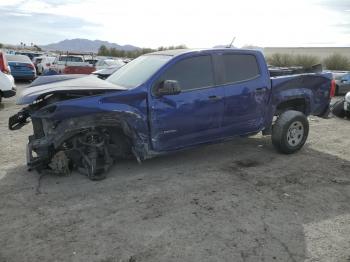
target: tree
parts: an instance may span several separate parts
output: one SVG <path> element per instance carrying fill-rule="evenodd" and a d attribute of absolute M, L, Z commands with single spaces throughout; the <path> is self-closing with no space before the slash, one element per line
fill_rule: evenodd
<path fill-rule="evenodd" d="M 108 56 L 110 55 L 110 51 L 105 45 L 101 45 L 98 51 L 98 55 L 104 56 Z"/>
<path fill-rule="evenodd" d="M 40 46 L 34 45 L 34 48 L 38 51 L 42 51 L 42 48 L 38 47 Z"/>
<path fill-rule="evenodd" d="M 1 43 L 0 44 L 0 48 L 3 48 L 4 45 Z"/>
<path fill-rule="evenodd" d="M 122 57 L 135 58 L 141 55 L 157 51 L 169 50 L 178 49 L 184 49 L 188 48 L 184 45 L 173 46 L 165 47 L 162 46 L 157 49 L 148 48 L 144 48 L 131 51 L 119 50 L 115 48 L 108 48 L 104 45 L 101 45 L 98 51 L 98 55 L 105 56 Z"/>

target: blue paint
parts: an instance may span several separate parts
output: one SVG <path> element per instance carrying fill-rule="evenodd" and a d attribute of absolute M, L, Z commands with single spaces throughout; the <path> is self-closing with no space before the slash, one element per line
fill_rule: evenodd
<path fill-rule="evenodd" d="M 10 67 L 12 76 L 16 79 L 25 80 L 31 80 L 35 79 L 36 75 L 36 71 L 33 65 L 28 63 L 18 62 L 8 62 L 9 66 Z"/>
<path fill-rule="evenodd" d="M 138 86 L 127 89 L 114 88 L 111 84 L 105 86 L 96 82 L 88 89 L 107 90 L 102 94 L 57 102 L 48 106 L 56 105 L 56 110 L 51 113 L 44 113 L 45 107 L 32 114 L 32 118 L 44 118 L 54 121 L 63 121 L 97 115 L 114 117 L 131 131 L 135 150 L 141 158 L 146 158 L 156 154 L 164 153 L 205 143 L 209 143 L 223 140 L 236 136 L 259 132 L 270 127 L 278 105 L 291 99 L 304 99 L 306 103 L 306 114 L 320 115 L 328 108 L 330 101 L 329 93 L 331 84 L 332 75 L 328 73 L 295 75 L 271 78 L 264 58 L 261 52 L 251 50 L 229 49 L 212 49 L 208 50 L 190 50 L 174 55 L 146 81 Z M 152 92 L 152 88 L 160 75 L 174 64 L 186 58 L 205 54 L 213 57 L 228 53 L 253 55 L 259 64 L 260 74 L 256 78 L 232 84 L 217 85 L 210 87 L 184 91 L 177 95 L 167 95 L 157 98 Z M 33 95 L 27 90 L 27 97 L 21 97 L 20 101 L 31 102 L 45 93 L 45 86 L 37 87 L 37 95 Z M 75 90 L 74 86 L 69 86 L 66 90 Z M 51 88 L 49 92 L 54 92 L 55 88 Z M 210 99 L 215 96 L 219 99 Z M 61 87 L 60 92 L 65 89 Z M 61 86 L 66 82 L 62 81 Z M 221 73 L 216 69 L 216 73 Z M 79 90 L 84 90 L 80 86 Z"/>

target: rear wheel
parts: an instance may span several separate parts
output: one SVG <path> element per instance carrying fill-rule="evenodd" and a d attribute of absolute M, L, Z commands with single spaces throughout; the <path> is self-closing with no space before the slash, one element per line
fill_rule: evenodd
<path fill-rule="evenodd" d="M 305 143 L 308 136 L 309 128 L 309 124 L 307 119 L 305 115 L 298 111 L 291 110 L 284 112 L 279 116 L 272 129 L 272 142 L 276 149 L 281 152 L 286 154 L 290 154 L 295 152 L 301 149 Z"/>

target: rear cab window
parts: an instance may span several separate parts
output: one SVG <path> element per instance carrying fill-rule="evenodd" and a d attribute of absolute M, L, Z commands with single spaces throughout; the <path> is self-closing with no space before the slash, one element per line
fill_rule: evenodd
<path fill-rule="evenodd" d="M 184 91 L 197 89 L 211 87 L 215 85 L 214 76 L 214 72 L 213 67 L 212 60 L 210 55 L 202 55 L 183 59 L 170 66 L 160 77 L 156 82 L 156 86 L 166 80 L 177 80 L 182 90 Z"/>
<path fill-rule="evenodd" d="M 77 62 L 83 62 L 83 58 L 78 56 L 60 56 L 59 59 L 59 61 Z"/>
<path fill-rule="evenodd" d="M 221 72 L 219 72 L 221 76 L 220 79 L 220 84 L 229 84 L 252 80 L 258 78 L 260 75 L 260 71 L 258 62 L 255 55 L 249 54 L 235 54 L 231 53 L 227 54 L 223 53 L 225 54 L 218 56 L 219 61 L 221 64 L 220 68 Z"/>

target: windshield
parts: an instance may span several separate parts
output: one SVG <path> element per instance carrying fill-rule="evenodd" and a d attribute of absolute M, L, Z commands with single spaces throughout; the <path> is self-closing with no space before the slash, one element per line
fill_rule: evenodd
<path fill-rule="evenodd" d="M 172 58 L 171 56 L 159 55 L 145 55 L 137 58 L 128 63 L 122 67 L 116 72 L 109 77 L 105 80 L 109 82 L 123 87 L 132 88 L 140 85 L 147 81 L 154 73 Z"/>

